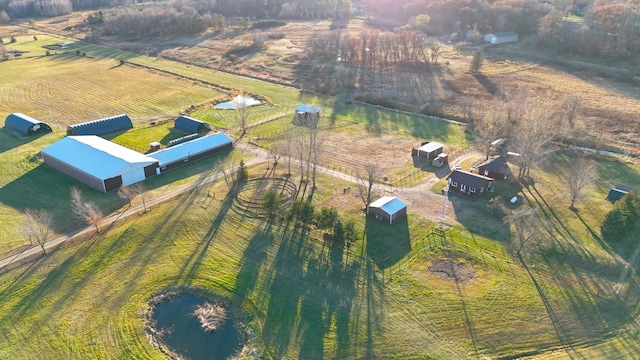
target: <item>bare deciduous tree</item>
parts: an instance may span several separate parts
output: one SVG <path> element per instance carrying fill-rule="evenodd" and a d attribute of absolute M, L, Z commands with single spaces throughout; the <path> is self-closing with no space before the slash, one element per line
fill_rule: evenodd
<path fill-rule="evenodd" d="M 117 193 L 118 197 L 128 202 L 130 207 L 132 206 L 132 201 L 135 197 L 137 195 L 135 191 L 132 186 L 122 186 L 118 189 Z"/>
<path fill-rule="evenodd" d="M 29 240 L 31 245 L 35 243 L 41 246 L 43 253 L 46 253 L 45 244 L 51 232 L 53 224 L 53 218 L 50 212 L 44 209 L 36 210 L 28 208 L 23 211 L 25 216 L 21 226 L 21 231 Z"/>
<path fill-rule="evenodd" d="M 81 190 L 74 186 L 71 189 L 71 205 L 73 213 L 79 218 L 96 228 L 96 232 L 99 232 L 101 223 L 102 224 L 104 217 L 103 213 L 95 203 L 90 201 L 85 201 L 82 196 Z"/>
<path fill-rule="evenodd" d="M 551 143 L 558 133 L 558 114 L 553 111 L 550 105 L 543 102 L 531 103 L 533 102 L 526 102 L 521 105 L 524 107 L 518 110 L 520 116 L 512 122 L 511 129 L 510 146 L 520 155 L 518 159 L 519 171 L 518 178 L 523 179 L 530 175 L 531 168 L 553 150 Z"/>
<path fill-rule="evenodd" d="M 367 209 L 372 200 L 373 194 L 373 188 L 375 181 L 379 174 L 379 168 L 376 164 L 370 163 L 365 165 L 364 170 L 364 175 L 357 171 L 356 175 L 358 190 L 361 198 L 367 208 Z"/>
<path fill-rule="evenodd" d="M 241 126 L 242 132 L 242 136 L 246 135 L 247 129 L 247 121 L 250 114 L 251 108 L 248 103 L 249 95 L 244 91 L 233 92 L 234 99 L 231 102 L 235 110 L 236 117 Z"/>
<path fill-rule="evenodd" d="M 566 180 L 568 187 L 570 199 L 570 208 L 574 209 L 575 202 L 579 199 L 583 189 L 593 181 L 595 166 L 593 162 L 583 157 L 581 157 L 570 162 L 566 172 Z"/>
<path fill-rule="evenodd" d="M 507 113 L 505 105 L 502 101 L 496 101 L 495 104 L 488 109 L 480 111 L 480 115 L 473 119 L 474 141 L 476 148 L 485 154 L 485 159 L 486 161 L 491 153 L 491 144 L 493 141 L 505 136 L 507 132 L 508 123 L 507 122 Z"/>

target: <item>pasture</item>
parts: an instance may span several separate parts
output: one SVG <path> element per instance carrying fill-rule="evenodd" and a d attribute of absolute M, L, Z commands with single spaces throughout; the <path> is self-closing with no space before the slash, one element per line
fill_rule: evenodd
<path fill-rule="evenodd" d="M 142 318 L 150 297 L 171 286 L 199 286 L 232 300 L 243 309 L 264 358 L 386 358 L 441 359 L 538 357 L 545 358 L 628 358 L 640 352 L 637 336 L 638 300 L 636 246 L 625 238 L 627 246 L 603 243 L 598 234 L 599 223 L 611 205 L 603 199 L 609 186 L 617 182 L 640 184 L 640 168 L 635 164 L 596 157 L 597 177 L 575 212 L 569 211 L 560 174 L 571 158 L 558 152 L 532 174 L 535 182 L 526 187 L 508 185 L 494 194 L 504 202 L 516 192 L 538 210 L 549 226 L 543 236 L 529 243 L 518 257 L 511 227 L 487 212 L 487 198 L 474 202 L 451 197 L 448 229 L 440 233 L 422 212 L 438 212 L 440 203 L 409 211 L 409 217 L 391 226 L 360 215 L 361 203 L 351 183 L 320 173 L 313 200 L 316 207 L 336 205 L 343 217 L 356 220 L 360 238 L 350 249 L 332 245 L 321 231 L 278 218 L 270 221 L 254 214 L 241 199 L 255 199 L 262 188 L 247 187 L 237 199 L 229 195 L 224 181 L 207 184 L 152 208 L 149 212 L 109 227 L 81 242 L 64 246 L 34 262 L 0 274 L 0 358 L 163 358 L 163 354 L 148 343 Z M 35 155 L 42 147 L 60 138 L 67 123 L 104 117 L 104 113 L 117 108 L 133 117 L 136 129 L 112 137 L 132 147 L 145 147 L 152 138 L 175 136 L 169 124 L 148 127 L 148 120 L 174 117 L 183 110 L 227 96 L 220 88 L 233 87 L 268 97 L 275 105 L 258 109 L 251 121 L 292 111 L 299 102 L 313 103 L 323 108 L 322 128 L 328 145 L 323 164 L 333 169 L 346 169 L 372 160 L 386 163 L 388 174 L 399 177 L 412 170 L 398 150 L 424 139 L 447 142 L 462 151 L 468 146 L 462 126 L 360 104 L 345 104 L 344 99 L 304 93 L 298 90 L 149 57 L 76 42 L 67 54 L 46 56 L 25 38 L 18 41 L 33 56 L 0 63 L 0 69 L 16 66 L 25 73 L 0 86 L 7 99 L 15 86 L 21 96 L 10 105 L 0 102 L 0 115 L 21 111 L 54 125 L 54 132 L 37 138 L 20 138 L 1 130 L 0 177 L 0 252 L 7 253 L 24 244 L 14 224 L 25 206 L 54 210 L 59 233 L 80 226 L 67 208 L 70 185 L 78 183 L 39 163 Z M 144 182 L 152 197 L 212 173 L 216 158 L 201 161 Z M 248 138 L 267 148 L 281 140 L 280 133 L 291 119 L 277 116 L 272 121 L 250 128 Z M 105 195 L 81 187 L 88 198 L 97 202 L 106 214 L 128 206 L 113 193 Z M 228 112 L 219 116 L 205 105 L 192 114 L 236 132 L 237 128 Z M 284 173 L 283 160 L 272 174 L 261 163 L 248 169 L 251 179 Z M 47 96 L 60 80 L 65 88 L 84 86 L 68 97 Z M 228 163 L 253 156 L 241 147 L 219 157 Z M 22 84 L 42 84 L 43 100 L 33 101 L 35 93 Z M 58 97 L 70 103 L 68 109 L 53 101 Z M 359 153 L 378 145 L 381 153 Z M 309 190 L 303 187 L 297 196 L 305 198 Z M 74 48 L 88 55 L 77 58 Z M 78 86 L 72 78 L 79 72 Z"/>

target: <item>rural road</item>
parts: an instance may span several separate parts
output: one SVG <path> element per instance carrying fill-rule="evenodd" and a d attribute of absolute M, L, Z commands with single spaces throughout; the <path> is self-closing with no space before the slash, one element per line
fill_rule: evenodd
<path fill-rule="evenodd" d="M 438 179 L 435 173 L 425 181 L 413 187 L 400 189 L 394 191 L 413 207 L 422 206 L 422 208 L 433 209 L 435 203 L 438 209 L 444 198 L 431 192 L 430 188 Z M 151 207 L 164 202 L 174 197 L 205 184 L 216 180 L 223 176 L 223 172 L 218 172 L 150 199 L 146 200 L 146 207 Z M 35 260 L 42 255 L 42 246 L 36 245 L 0 260 L 0 272 L 11 269 L 29 261 Z M 68 240 L 93 233 L 95 229 L 91 226 L 86 226 L 45 242 L 44 248 L 49 253 Z M 254 155 L 244 163 L 248 166 L 255 165 L 266 162 L 267 152 L 259 147 L 244 143 L 235 145 L 242 152 L 250 152 Z M 138 215 L 144 210 L 144 205 L 135 205 L 125 210 L 105 217 L 102 223 L 102 228 L 107 227 L 117 221 L 131 216 Z M 358 179 L 353 176 L 323 167 L 318 166 L 317 171 L 323 173 L 358 184 Z M 389 186 L 382 184 L 376 184 L 375 189 L 382 193 L 388 192 Z M 460 157 L 450 163 L 456 165 L 473 154 L 468 154 Z M 427 217 L 437 221 L 441 213 L 434 214 L 432 210 Z"/>

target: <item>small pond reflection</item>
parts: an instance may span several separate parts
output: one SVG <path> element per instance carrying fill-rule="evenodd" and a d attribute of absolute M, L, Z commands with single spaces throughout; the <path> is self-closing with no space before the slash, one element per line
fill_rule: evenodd
<path fill-rule="evenodd" d="M 198 319 L 192 315 L 197 306 L 206 302 L 193 294 L 183 294 L 169 301 L 157 304 L 153 313 L 153 319 L 156 323 L 156 330 L 164 333 L 161 338 L 165 345 L 181 356 L 193 360 L 227 359 L 236 354 L 242 349 L 243 338 L 240 330 L 235 325 L 234 319 L 229 319 L 217 330 L 213 332 L 204 332 Z"/>

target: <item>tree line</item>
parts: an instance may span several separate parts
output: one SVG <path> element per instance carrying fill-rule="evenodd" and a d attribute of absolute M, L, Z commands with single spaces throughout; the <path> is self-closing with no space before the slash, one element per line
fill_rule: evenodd
<path fill-rule="evenodd" d="M 149 5 L 142 5 L 143 1 L 137 0 L 0 0 L 0 14 L 4 14 L 12 19 L 32 17 L 50 17 L 68 14 L 74 11 L 122 6 L 127 5 L 151 6 L 157 9 L 162 7 L 181 8 L 192 8 L 201 16 L 208 14 L 217 14 L 227 17 L 238 17 L 261 18 L 269 17 L 296 18 L 317 18 L 344 17 L 348 16 L 351 6 L 351 0 L 267 0 L 258 2 L 254 0 L 174 0 L 166 4 L 159 4 L 155 2 Z"/>
<path fill-rule="evenodd" d="M 373 31 L 368 31 L 355 36 L 338 32 L 318 33 L 311 35 L 305 46 L 305 52 L 310 59 L 317 60 L 340 61 L 361 64 L 368 67 L 382 67 L 404 63 L 415 64 L 420 63 L 429 65 L 429 60 L 436 61 L 439 50 L 439 46 L 426 42 L 422 34 L 414 31 L 385 32 Z"/>

